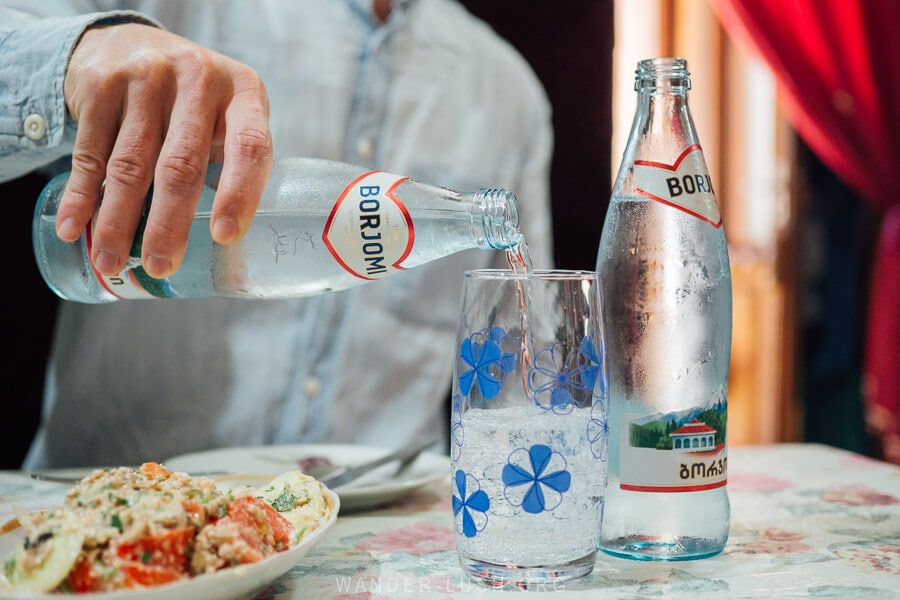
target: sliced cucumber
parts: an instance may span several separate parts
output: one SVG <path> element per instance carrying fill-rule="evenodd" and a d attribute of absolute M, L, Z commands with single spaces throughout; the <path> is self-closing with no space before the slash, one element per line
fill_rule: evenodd
<path fill-rule="evenodd" d="M 35 592 L 44 592 L 53 590 L 66 578 L 74 565 L 81 551 L 85 536 L 83 529 L 78 526 L 77 519 L 70 513 L 61 513 L 47 534 L 38 536 L 37 540 L 29 540 L 28 549 L 24 544 L 17 549 L 10 558 L 4 561 L 4 571 L 6 583 L 18 591 Z"/>

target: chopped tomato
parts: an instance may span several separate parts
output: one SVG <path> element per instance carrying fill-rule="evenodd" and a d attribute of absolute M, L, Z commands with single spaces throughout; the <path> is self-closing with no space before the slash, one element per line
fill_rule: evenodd
<path fill-rule="evenodd" d="M 228 504 L 228 515 L 235 521 L 249 527 L 255 527 L 261 535 L 265 535 L 269 530 L 272 534 L 276 545 L 286 548 L 289 543 L 293 527 L 285 518 L 263 499 L 250 496 L 243 496 Z M 263 521 L 258 518 L 251 507 L 257 507 L 262 511 Z"/>
<path fill-rule="evenodd" d="M 136 561 L 142 564 L 161 567 L 180 573 L 187 572 L 188 566 L 188 548 L 195 534 L 195 528 L 189 525 L 181 527 L 151 533 L 133 542 L 119 544 L 115 549 L 115 554 L 120 558 L 130 561 Z"/>
<path fill-rule="evenodd" d="M 236 524 L 240 527 L 240 537 L 252 551 L 241 556 L 241 562 L 254 562 L 260 560 L 273 551 L 281 551 L 288 548 L 293 527 L 288 521 L 266 502 L 262 499 L 249 496 L 245 496 L 232 501 L 227 508 L 228 515 L 225 519 Z"/>
<path fill-rule="evenodd" d="M 140 468 L 141 472 L 148 477 L 154 478 L 165 479 L 169 478 L 172 474 L 172 472 L 157 462 L 144 462 Z"/>
<path fill-rule="evenodd" d="M 69 588 L 76 593 L 88 593 L 100 590 L 101 578 L 100 574 L 91 562 L 82 554 L 78 559 L 69 574 L 67 580 Z"/>
<path fill-rule="evenodd" d="M 199 527 L 206 523 L 207 519 L 207 512 L 204 506 L 198 502 L 192 501 L 182 501 L 182 506 L 194 524 Z"/>
<path fill-rule="evenodd" d="M 122 586 L 126 588 L 148 587 L 161 585 L 175 581 L 181 578 L 182 574 L 175 570 L 156 565 L 145 564 L 141 562 L 131 561 L 124 561 L 118 565 L 120 573 L 122 577 Z"/>

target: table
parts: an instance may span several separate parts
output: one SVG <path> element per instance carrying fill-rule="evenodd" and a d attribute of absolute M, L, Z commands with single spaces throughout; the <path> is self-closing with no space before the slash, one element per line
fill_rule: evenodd
<path fill-rule="evenodd" d="M 655 598 L 729 599 L 734 598 L 900 598 L 900 467 L 822 445 L 804 444 L 730 447 L 728 488 L 732 509 L 731 535 L 723 554 L 704 560 L 666 563 L 632 561 L 599 554 L 593 573 L 581 581 L 547 585 L 529 592 L 527 597 L 636 599 Z M 326 538 L 291 571 L 255 596 L 255 600 L 322 599 L 382 599 L 399 600 L 481 598 L 518 593 L 481 588 L 463 577 L 455 551 L 448 468 L 448 482 L 420 489 L 378 511 L 342 514 Z M 13 502 L 30 509 L 59 502 L 63 486 L 34 481 L 19 472 L 0 472 L 0 523 L 11 515 Z"/>

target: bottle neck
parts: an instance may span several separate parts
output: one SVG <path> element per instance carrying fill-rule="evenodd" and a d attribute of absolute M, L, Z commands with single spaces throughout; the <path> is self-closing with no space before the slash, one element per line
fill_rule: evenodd
<path fill-rule="evenodd" d="M 638 104 L 633 126 L 613 190 L 613 200 L 648 199 L 657 201 L 691 215 L 717 228 L 721 227 L 721 218 L 712 182 L 692 119 L 687 98 L 691 85 L 686 63 L 683 59 L 663 58 L 641 61 L 636 72 L 635 88 L 638 93 Z"/>
<path fill-rule="evenodd" d="M 633 125 L 626 152 L 630 160 L 639 159 L 658 160 L 677 157 L 683 149 L 698 142 L 688 103 L 688 93 L 691 83 L 686 61 L 678 58 L 656 58 L 640 61 L 636 70 L 635 89 L 638 94 L 638 102 Z"/>
<path fill-rule="evenodd" d="M 480 214 L 480 223 L 483 236 L 482 248 L 511 249 L 519 245 L 523 238 L 519 225 L 518 200 L 512 192 L 500 188 L 480 189 L 473 194 L 473 226 L 478 227 L 477 220 Z"/>

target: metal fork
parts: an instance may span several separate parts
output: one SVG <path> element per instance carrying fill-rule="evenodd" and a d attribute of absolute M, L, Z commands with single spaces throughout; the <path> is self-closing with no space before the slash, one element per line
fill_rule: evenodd
<path fill-rule="evenodd" d="M 77 483 L 86 477 L 90 475 L 90 473 L 80 476 L 70 476 L 58 475 L 50 473 L 32 472 L 29 474 L 32 479 L 49 482 L 67 484 L 73 484 Z M 230 474 L 226 471 L 204 471 L 188 474 L 192 477 L 212 477 Z"/>

